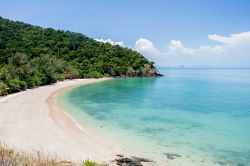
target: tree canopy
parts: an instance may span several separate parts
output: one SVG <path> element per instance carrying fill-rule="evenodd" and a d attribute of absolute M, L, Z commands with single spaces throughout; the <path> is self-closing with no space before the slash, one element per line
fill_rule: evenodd
<path fill-rule="evenodd" d="M 4 95 L 10 93 L 37 86 L 53 83 L 59 80 L 78 78 L 97 78 L 105 76 L 154 76 L 159 75 L 152 62 L 148 61 L 143 55 L 131 49 L 122 47 L 118 45 L 112 45 L 108 43 L 102 43 L 97 41 L 82 34 L 68 31 L 58 30 L 50 28 L 44 28 L 17 21 L 13 21 L 0 17 L 0 95 Z"/>

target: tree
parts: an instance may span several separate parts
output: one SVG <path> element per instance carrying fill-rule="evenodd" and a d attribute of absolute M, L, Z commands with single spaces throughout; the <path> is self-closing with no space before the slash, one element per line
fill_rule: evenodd
<path fill-rule="evenodd" d="M 28 62 L 28 58 L 26 54 L 24 53 L 17 52 L 16 54 L 15 52 L 15 55 L 9 58 L 9 64 L 11 64 L 18 67 L 19 66 L 26 64 Z"/>
<path fill-rule="evenodd" d="M 157 71 L 153 65 L 153 63 L 149 61 L 139 53 L 131 49 L 122 47 L 118 45 L 114 46 L 108 43 L 104 43 L 98 42 L 81 34 L 68 31 L 56 30 L 49 28 L 44 28 L 27 24 L 20 22 L 11 21 L 0 17 L 0 78 L 2 89 L 2 93 L 10 93 L 22 90 L 26 88 L 53 83 L 59 80 L 86 77 L 97 78 L 105 76 L 153 76 L 157 75 Z"/>
<path fill-rule="evenodd" d="M 8 82 L 9 92 L 15 92 L 26 89 L 27 87 L 27 85 L 25 81 L 22 81 L 17 78 L 16 78 L 14 79 L 13 79 Z"/>
<path fill-rule="evenodd" d="M 0 80 L 0 95 L 7 95 L 8 93 L 8 86 L 2 82 Z"/>

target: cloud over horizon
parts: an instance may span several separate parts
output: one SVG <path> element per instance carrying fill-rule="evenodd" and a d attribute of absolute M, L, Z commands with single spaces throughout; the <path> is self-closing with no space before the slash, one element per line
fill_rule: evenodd
<path fill-rule="evenodd" d="M 216 34 L 212 34 L 207 37 L 210 41 L 215 42 L 214 46 L 206 45 L 201 45 L 196 48 L 185 47 L 183 43 L 179 40 L 171 40 L 169 44 L 167 45 L 165 50 L 161 50 L 156 47 L 153 42 L 148 39 L 144 38 L 139 38 L 135 43 L 133 49 L 139 52 L 145 56 L 150 60 L 156 62 L 157 65 L 164 66 L 211 66 L 234 67 L 250 67 L 250 31 L 236 34 L 231 34 L 227 36 Z M 123 47 L 127 47 L 126 46 L 123 41 L 116 42 L 109 39 L 94 39 L 100 42 L 109 43 L 113 45 L 119 45 Z"/>
<path fill-rule="evenodd" d="M 217 43 L 213 46 L 205 45 L 201 45 L 197 48 L 193 48 L 185 47 L 180 40 L 171 40 L 169 45 L 167 46 L 167 50 L 161 51 L 154 46 L 153 42 L 147 39 L 142 38 L 137 40 L 135 46 L 135 50 L 143 54 L 148 58 L 152 60 L 156 61 L 156 64 L 164 66 L 178 66 L 182 65 L 189 66 L 199 66 L 203 65 L 205 66 L 244 67 L 250 67 L 250 31 L 246 32 L 235 34 L 231 34 L 228 36 L 224 36 L 216 34 L 208 35 L 208 39 Z"/>

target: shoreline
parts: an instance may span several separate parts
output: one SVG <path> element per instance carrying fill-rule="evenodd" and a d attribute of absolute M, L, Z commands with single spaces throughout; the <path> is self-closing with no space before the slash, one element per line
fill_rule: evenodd
<path fill-rule="evenodd" d="M 1 97 L 0 98 L 0 141 L 10 146 L 14 146 L 19 151 L 30 152 L 36 150 L 41 150 L 50 154 L 55 154 L 61 158 L 73 160 L 79 162 L 88 159 L 98 162 L 109 161 L 114 159 L 116 154 L 114 148 L 104 140 L 98 136 L 94 135 L 77 122 L 75 119 L 64 110 L 59 107 L 56 100 L 58 93 L 79 86 L 105 81 L 112 78 L 102 78 L 100 79 L 82 79 L 68 80 L 49 85 L 48 85 Z"/>
<path fill-rule="evenodd" d="M 112 79 L 113 78 L 103 78 L 101 79 L 82 79 L 68 80 L 49 85 L 44 86 L 0 97 L 0 142 L 14 148 L 19 152 L 31 153 L 41 151 L 45 154 L 56 157 L 56 159 L 78 163 L 88 159 L 99 163 L 104 162 L 110 162 L 118 159 L 120 163 L 130 160 L 135 163 L 139 163 L 147 161 L 148 159 L 149 163 L 143 163 L 143 165 L 163 165 L 167 164 L 172 166 L 179 165 L 183 165 L 191 166 L 200 164 L 200 157 L 196 160 L 176 151 L 172 151 L 171 148 L 167 151 L 162 151 L 161 155 L 157 154 L 158 149 L 150 149 L 150 151 L 137 151 L 138 149 L 132 146 L 123 142 L 116 144 L 116 140 L 110 139 L 104 135 L 93 130 L 88 125 L 88 121 L 80 121 L 67 111 L 67 107 L 65 107 L 58 102 L 59 96 L 75 87 L 96 83 Z M 211 160 L 211 161 L 202 162 L 203 165 L 218 165 Z M 174 160 L 170 157 L 174 155 L 182 156 L 178 159 Z M 147 140 L 141 140 L 145 143 L 143 146 L 153 147 L 147 144 Z M 138 137 L 131 137 L 131 139 Z"/>

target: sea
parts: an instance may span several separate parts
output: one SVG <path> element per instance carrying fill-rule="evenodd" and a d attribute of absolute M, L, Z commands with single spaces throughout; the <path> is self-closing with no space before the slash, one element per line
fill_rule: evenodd
<path fill-rule="evenodd" d="M 159 77 L 117 78 L 99 83 L 92 84 L 78 87 L 69 90 L 60 95 L 59 99 L 67 109 L 66 111 L 75 118 L 78 122 L 107 140 L 121 150 L 126 155 L 149 158 L 153 160 L 152 165 L 187 166 L 211 166 L 215 165 L 230 166 L 250 166 L 250 69 L 185 69 L 187 68 L 175 69 L 168 68 L 159 70 L 165 76 Z"/>

